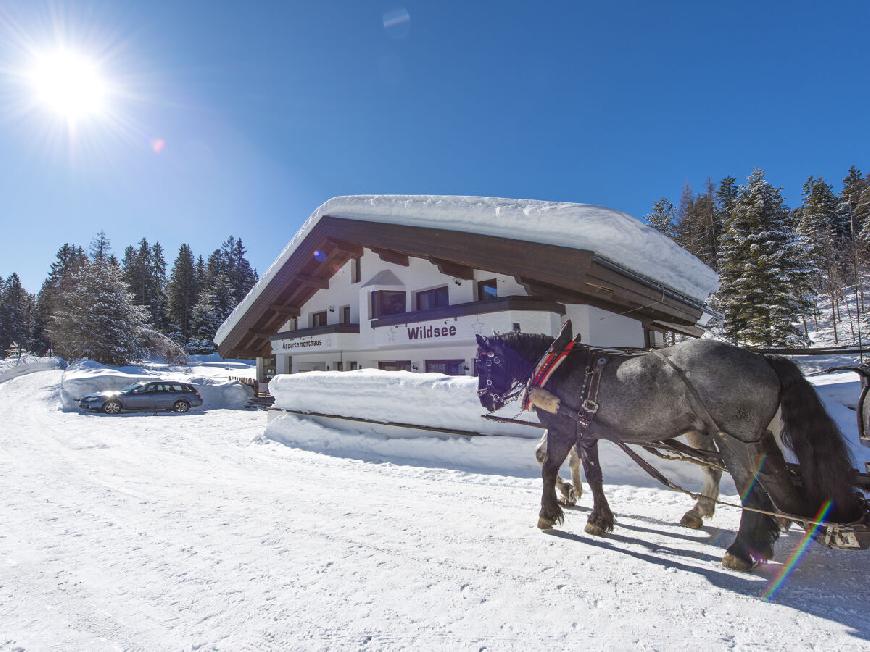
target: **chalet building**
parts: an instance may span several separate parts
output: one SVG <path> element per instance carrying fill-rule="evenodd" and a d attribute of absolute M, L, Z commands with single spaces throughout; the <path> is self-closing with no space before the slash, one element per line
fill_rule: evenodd
<path fill-rule="evenodd" d="M 457 374 L 474 374 L 475 335 L 514 330 L 555 335 L 568 317 L 585 342 L 598 346 L 647 348 L 664 345 L 674 333 L 699 337 L 704 299 L 716 288 L 716 274 L 667 238 L 623 213 L 588 205 L 472 197 L 366 196 L 333 198 L 315 211 L 263 277 L 217 332 L 216 342 L 223 357 L 256 357 L 261 382 L 274 374 L 367 368 Z"/>

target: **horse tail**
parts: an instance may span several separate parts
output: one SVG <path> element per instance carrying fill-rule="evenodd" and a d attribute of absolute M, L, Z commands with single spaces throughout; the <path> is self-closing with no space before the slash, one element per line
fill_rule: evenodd
<path fill-rule="evenodd" d="M 854 471 L 847 446 L 841 431 L 825 409 L 817 393 L 793 362 L 778 356 L 766 356 L 767 360 L 779 378 L 781 385 L 780 403 L 782 418 L 782 439 L 784 444 L 794 451 L 800 464 L 800 471 L 806 496 L 812 503 L 811 509 L 816 510 L 827 500 L 832 500 L 832 510 L 829 517 L 831 521 L 849 522 L 859 518 L 862 510 L 860 501 L 852 487 Z"/>

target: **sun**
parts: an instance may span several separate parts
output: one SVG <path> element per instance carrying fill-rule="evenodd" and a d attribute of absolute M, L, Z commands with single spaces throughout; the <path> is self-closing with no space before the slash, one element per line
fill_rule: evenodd
<path fill-rule="evenodd" d="M 68 122 L 75 123 L 88 118 L 98 117 L 106 115 L 109 90 L 109 86 L 96 61 L 82 53 L 63 48 L 38 54 L 28 77 L 37 104 L 47 111 Z"/>

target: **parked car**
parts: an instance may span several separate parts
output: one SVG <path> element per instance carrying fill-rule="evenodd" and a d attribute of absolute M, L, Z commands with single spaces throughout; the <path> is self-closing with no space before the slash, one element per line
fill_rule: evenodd
<path fill-rule="evenodd" d="M 135 411 L 153 411 L 164 410 L 185 413 L 192 407 L 202 406 L 203 401 L 196 389 L 189 382 L 157 381 L 137 382 L 121 390 L 100 392 L 88 395 L 79 400 L 80 408 L 93 411 L 101 411 L 107 414 L 117 414 L 124 410 Z"/>

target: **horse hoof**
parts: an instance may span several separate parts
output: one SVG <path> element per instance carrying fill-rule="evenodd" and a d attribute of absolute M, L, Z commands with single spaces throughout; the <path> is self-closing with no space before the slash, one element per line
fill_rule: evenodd
<path fill-rule="evenodd" d="M 607 530 L 601 526 L 588 521 L 584 528 L 586 533 L 595 536 L 603 536 L 606 534 Z"/>
<path fill-rule="evenodd" d="M 554 524 L 554 520 L 546 519 L 543 517 L 539 517 L 537 524 L 537 527 L 542 530 L 552 529 Z"/>
<path fill-rule="evenodd" d="M 687 512 L 682 518 L 680 522 L 681 526 L 692 529 L 700 529 L 703 524 L 701 517 L 696 514 L 691 512 Z"/>
<path fill-rule="evenodd" d="M 726 552 L 722 559 L 722 566 L 725 568 L 741 572 L 747 572 L 751 571 L 755 564 L 751 561 L 747 561 L 732 554 L 733 553 Z"/>

